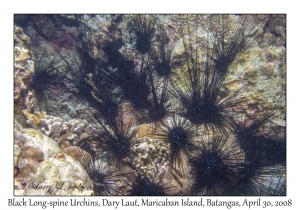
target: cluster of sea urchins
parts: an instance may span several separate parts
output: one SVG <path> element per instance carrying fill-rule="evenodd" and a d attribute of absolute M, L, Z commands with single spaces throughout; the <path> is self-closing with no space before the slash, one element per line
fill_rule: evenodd
<path fill-rule="evenodd" d="M 247 110 L 248 99 L 246 95 L 251 83 L 241 85 L 239 89 L 229 90 L 226 79 L 230 71 L 230 65 L 235 62 L 240 55 L 250 49 L 259 35 L 249 23 L 248 16 L 233 16 L 238 20 L 234 30 L 229 30 L 228 21 L 231 15 L 214 15 L 225 24 L 214 30 L 214 24 L 201 26 L 202 15 L 177 16 L 180 27 L 175 28 L 165 24 L 161 15 L 112 15 L 110 25 L 90 26 L 86 16 L 77 15 L 73 20 L 80 34 L 79 38 L 80 46 L 70 46 L 70 42 L 52 42 L 52 54 L 36 61 L 36 70 L 30 86 L 41 101 L 46 102 L 56 93 L 50 88 L 59 83 L 62 89 L 71 95 L 69 103 L 74 106 L 82 105 L 87 111 L 80 119 L 89 126 L 91 138 L 83 140 L 86 151 L 93 151 L 92 156 L 95 163 L 86 168 L 94 184 L 95 195 L 285 195 L 285 167 L 286 161 L 285 136 L 277 139 L 264 136 L 261 130 L 279 112 L 269 109 L 257 113 L 255 118 L 241 117 Z M 138 138 L 154 138 L 168 146 L 165 164 L 167 170 L 157 178 L 150 174 L 145 173 L 133 163 L 137 156 L 135 150 Z M 138 136 L 142 125 L 148 125 L 148 135 Z M 123 190 L 115 186 L 121 184 L 130 186 Z M 162 156 L 161 151 L 157 151 L 157 156 Z M 175 47 L 182 48 L 175 53 Z M 64 71 L 59 70 L 60 66 L 64 66 Z M 64 64 L 58 65 L 57 61 Z M 54 40 L 52 36 L 50 42 Z"/>

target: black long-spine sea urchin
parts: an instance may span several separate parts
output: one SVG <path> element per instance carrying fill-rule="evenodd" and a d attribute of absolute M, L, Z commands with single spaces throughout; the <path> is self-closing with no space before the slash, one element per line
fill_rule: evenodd
<path fill-rule="evenodd" d="M 61 69 L 63 65 L 63 62 L 61 58 L 55 54 L 44 56 L 35 56 L 37 57 L 35 61 L 34 69 L 34 73 L 31 81 L 29 85 L 31 90 L 33 90 L 38 103 L 40 106 L 45 105 L 47 101 L 55 99 L 60 96 L 60 92 L 59 88 L 63 85 L 63 78 L 62 74 Z"/>
<path fill-rule="evenodd" d="M 240 88 L 234 91 L 230 91 L 226 90 L 223 75 L 216 69 L 213 61 L 209 55 L 208 45 L 201 46 L 197 39 L 199 38 L 197 34 L 197 23 L 196 21 L 195 36 L 196 42 L 191 40 L 193 36 L 191 30 L 188 38 L 183 37 L 183 41 L 185 60 L 185 68 L 182 69 L 182 73 L 178 80 L 172 82 L 173 89 L 172 93 L 179 103 L 179 114 L 189 120 L 195 125 L 203 125 L 207 128 L 216 129 L 224 133 L 227 133 L 233 121 L 233 113 L 237 110 L 241 110 L 247 101 L 246 97 L 242 97 L 242 94 L 246 91 L 250 84 L 244 85 Z"/>
<path fill-rule="evenodd" d="M 110 121 L 106 123 L 104 123 L 99 120 L 98 122 L 93 119 L 88 120 L 87 122 L 90 126 L 94 141 L 92 139 L 91 144 L 96 146 L 96 148 L 100 150 L 97 152 L 102 152 L 103 159 L 110 164 L 118 168 L 121 168 L 125 166 L 131 166 L 134 157 L 134 153 L 132 152 L 132 148 L 135 142 L 138 126 L 135 125 L 135 121 L 132 118 L 126 119 L 121 115 Z"/>
<path fill-rule="evenodd" d="M 170 39 L 167 34 L 165 29 L 161 26 L 156 26 L 158 27 L 157 31 L 156 40 L 156 47 L 153 51 L 150 56 L 150 68 L 154 70 L 155 74 L 160 78 L 163 78 L 167 80 L 176 79 L 176 77 L 175 68 L 181 65 L 181 64 L 180 60 L 176 57 L 173 56 L 174 46 L 174 44 Z"/>
<path fill-rule="evenodd" d="M 251 121 L 249 119 L 245 119 L 241 122 L 237 121 L 233 124 L 233 132 L 236 136 L 238 142 L 245 153 L 245 157 L 246 161 L 253 163 L 264 161 L 265 165 L 267 163 L 270 165 L 281 163 L 279 164 L 285 164 L 286 160 L 286 142 L 284 136 L 283 138 L 273 139 L 269 137 L 265 137 L 261 132 L 262 127 L 265 126 L 268 121 L 274 118 L 278 115 L 276 111 L 270 110 L 258 115 L 258 116 Z"/>
<path fill-rule="evenodd" d="M 193 195 L 220 195 L 223 191 L 227 189 L 237 182 L 237 175 L 238 163 L 240 162 L 240 158 L 242 154 L 238 146 L 235 142 L 230 142 L 227 136 L 219 137 L 214 137 L 206 142 L 201 140 L 199 148 L 194 157 L 190 158 L 190 178 L 191 188 L 190 193 Z"/>
<path fill-rule="evenodd" d="M 99 196 L 125 195 L 124 194 L 126 186 L 126 185 L 124 181 L 124 175 L 125 173 L 120 171 L 119 169 L 113 166 L 111 166 L 107 163 L 104 163 L 100 161 L 96 161 L 93 167 L 89 172 L 89 176 L 93 182 L 94 194 L 94 195 Z"/>
<path fill-rule="evenodd" d="M 203 125 L 207 128 L 216 129 L 224 133 L 227 133 L 233 121 L 233 110 L 242 109 L 247 99 L 239 96 L 247 89 L 247 85 L 231 93 L 227 93 L 223 86 L 223 80 L 216 75 L 216 71 L 212 68 L 209 62 L 202 65 L 202 66 L 194 62 L 192 66 L 188 67 L 188 78 L 179 80 L 173 83 L 173 89 L 172 93 L 179 103 L 179 114 L 187 119 L 196 126 Z M 183 84 L 185 88 L 181 88 Z"/>
<path fill-rule="evenodd" d="M 268 161 L 260 160 L 254 163 L 251 163 L 245 160 L 245 162 L 239 164 L 237 172 L 237 182 L 230 188 L 224 191 L 221 195 L 240 196 L 245 196 L 266 195 L 268 196 L 273 195 L 286 195 L 286 171 L 285 166 L 281 165 L 269 165 Z"/>
<path fill-rule="evenodd" d="M 67 64 L 68 75 L 67 73 L 67 83 L 69 88 L 69 92 L 73 93 L 74 99 L 72 103 L 76 105 L 80 104 L 88 107 L 92 107 L 95 111 L 91 111 L 96 118 L 106 121 L 112 120 L 118 116 L 121 111 L 121 106 L 124 101 L 122 96 L 121 89 L 115 85 L 114 80 L 115 79 L 111 77 L 111 73 L 109 69 L 102 66 L 97 60 L 93 58 L 88 54 L 84 53 L 82 56 L 74 52 L 69 51 L 67 55 L 63 56 L 60 52 L 61 58 L 62 56 Z M 84 62 L 81 60 L 85 60 Z"/>
<path fill-rule="evenodd" d="M 66 147 L 63 151 L 67 154 L 72 157 L 80 163 L 84 168 L 88 174 L 90 178 L 93 183 L 93 187 L 94 195 L 99 196 L 124 195 L 125 191 L 126 185 L 124 177 L 129 172 L 121 171 L 117 168 L 94 157 L 87 152 L 75 146 Z"/>
<path fill-rule="evenodd" d="M 235 23 L 229 20 L 229 15 L 209 15 L 209 18 L 214 19 L 220 19 L 221 24 L 218 25 L 216 30 L 208 31 L 208 33 L 212 33 L 211 38 L 210 37 L 212 47 L 212 51 L 209 55 L 213 61 L 215 66 L 216 71 L 218 71 L 222 77 L 225 77 L 228 72 L 230 66 L 236 59 L 240 54 L 244 53 L 251 48 L 254 44 L 255 39 L 258 33 L 254 32 L 255 27 L 249 29 L 249 17 L 247 16 L 243 17 L 240 23 L 238 23 L 236 28 L 234 29 L 233 33 L 228 33 L 229 28 Z M 216 27 L 211 25 L 210 25 L 209 29 Z"/>
<path fill-rule="evenodd" d="M 182 159 L 184 155 L 188 158 L 190 158 L 194 155 L 192 154 L 197 151 L 197 146 L 196 139 L 197 133 L 196 129 L 188 120 L 177 115 L 173 115 L 172 118 L 164 120 L 161 125 L 157 130 L 156 135 L 159 139 L 165 142 L 170 144 L 170 160 L 174 168 L 175 167 L 179 166 L 179 168 L 183 167 Z"/>
<path fill-rule="evenodd" d="M 150 53 L 152 51 L 152 47 L 155 34 L 155 27 L 154 27 L 157 21 L 155 17 L 150 15 L 149 16 L 143 15 L 136 15 L 130 19 L 127 24 L 127 30 L 128 28 L 130 34 L 135 38 L 133 44 L 138 52 L 142 54 Z"/>
<path fill-rule="evenodd" d="M 150 89 L 150 93 L 147 99 L 147 103 L 142 109 L 138 109 L 136 110 L 138 118 L 141 123 L 148 123 L 152 124 L 156 127 L 159 124 L 171 114 L 171 109 L 172 107 L 170 101 L 170 97 L 168 83 L 166 80 L 160 80 L 154 75 L 152 70 L 149 70 L 148 75 L 148 79 L 147 84 L 149 85 Z"/>
<path fill-rule="evenodd" d="M 166 196 L 171 188 L 171 187 L 164 186 L 163 179 L 161 178 L 157 181 L 152 180 L 145 176 L 137 175 L 137 176 L 133 178 L 133 182 L 132 187 L 128 195 L 133 196 Z"/>

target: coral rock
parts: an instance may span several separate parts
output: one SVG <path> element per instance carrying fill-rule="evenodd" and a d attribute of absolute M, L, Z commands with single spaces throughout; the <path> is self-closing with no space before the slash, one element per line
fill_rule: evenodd
<path fill-rule="evenodd" d="M 15 186 L 15 193 L 25 195 L 74 195 L 91 194 L 88 192 L 93 190 L 93 185 L 88 175 L 81 164 L 66 154 L 59 148 L 57 142 L 35 129 L 25 129 L 20 126 L 15 126 L 15 141 L 19 141 L 24 145 L 23 150 L 23 157 L 26 158 L 27 163 L 20 168 L 20 175 L 22 178 L 22 183 L 26 184 L 26 188 L 22 187 L 20 183 Z M 80 182 L 84 189 L 67 188 L 71 185 L 73 186 Z M 41 188 L 43 187 L 38 188 L 37 186 L 49 186 L 52 188 Z M 59 184 L 64 187 L 60 190 L 57 186 Z"/>
<path fill-rule="evenodd" d="M 42 127 L 41 129 L 44 134 L 53 138 L 59 142 L 57 143 L 60 143 L 66 140 L 72 141 L 74 146 L 75 145 L 83 138 L 88 136 L 88 134 L 82 135 L 80 134 L 83 134 L 85 130 L 85 125 L 80 122 L 79 120 L 73 119 L 68 122 L 63 122 L 63 121 L 60 117 L 47 116 L 47 118 L 46 119 L 42 119 L 40 124 Z"/>
<path fill-rule="evenodd" d="M 23 105 L 23 95 L 25 95 L 28 90 L 28 85 L 30 81 L 30 79 L 34 72 L 34 68 L 33 61 L 30 60 L 29 52 L 31 52 L 27 49 L 21 48 L 16 46 L 14 49 L 14 91 L 15 109 L 16 113 L 20 113 Z"/>
<path fill-rule="evenodd" d="M 21 48 L 28 48 L 31 42 L 30 38 L 25 34 L 24 33 L 23 29 L 19 27 L 15 26 L 14 29 L 14 39 L 15 45 Z"/>
<path fill-rule="evenodd" d="M 263 65 L 262 70 L 262 71 L 264 74 L 269 76 L 273 74 L 274 70 L 274 66 L 271 64 L 270 63 Z"/>
<path fill-rule="evenodd" d="M 44 159 L 44 155 L 42 151 L 40 149 L 32 147 L 29 147 L 25 149 L 24 153 L 24 157 L 28 160 L 30 160 L 38 162 L 42 161 Z"/>
<path fill-rule="evenodd" d="M 27 118 L 27 123 L 34 127 L 35 127 L 40 124 L 41 119 L 43 119 L 47 117 L 46 112 L 39 112 L 38 110 L 36 115 L 35 115 L 31 113 L 27 110 L 22 110 L 23 115 Z"/>
<path fill-rule="evenodd" d="M 245 72 L 245 75 L 249 77 L 251 77 L 255 75 L 256 73 L 256 69 L 252 68 L 251 68 Z"/>
<path fill-rule="evenodd" d="M 76 160 L 85 168 L 89 168 L 89 167 L 92 163 L 92 156 L 87 152 L 83 150 L 76 146 L 69 146 L 71 147 L 64 148 L 63 151 L 66 154 L 70 156 Z"/>

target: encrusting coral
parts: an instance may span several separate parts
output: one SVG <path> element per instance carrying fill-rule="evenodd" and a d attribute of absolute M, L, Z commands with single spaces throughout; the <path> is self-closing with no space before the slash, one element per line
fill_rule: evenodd
<path fill-rule="evenodd" d="M 24 149 L 23 154 L 24 152 L 23 156 L 26 160 L 26 164 L 21 167 L 20 169 L 20 173 L 21 177 L 25 178 L 36 172 L 36 170 L 38 163 L 44 160 L 44 156 L 42 151 L 40 149 L 32 147 L 28 147 Z"/>
<path fill-rule="evenodd" d="M 64 122 L 61 118 L 47 115 L 45 111 L 41 112 L 37 111 L 35 115 L 31 113 L 26 109 L 22 111 L 22 112 L 27 119 L 27 121 L 26 121 L 31 127 L 36 128 L 40 127 L 42 132 L 46 135 L 54 139 L 59 143 L 63 141 L 68 140 L 74 144 L 75 145 L 80 141 L 83 139 L 88 138 L 89 134 L 85 132 L 85 128 L 87 126 L 79 121 L 80 120 L 73 119 L 68 122 Z"/>

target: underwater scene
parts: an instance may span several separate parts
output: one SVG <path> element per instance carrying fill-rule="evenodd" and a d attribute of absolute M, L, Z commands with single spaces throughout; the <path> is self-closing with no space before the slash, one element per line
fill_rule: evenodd
<path fill-rule="evenodd" d="M 151 14 L 14 14 L 14 195 L 119 196 L 286 196 L 286 14 L 175 14 L 169 15 Z"/>

